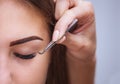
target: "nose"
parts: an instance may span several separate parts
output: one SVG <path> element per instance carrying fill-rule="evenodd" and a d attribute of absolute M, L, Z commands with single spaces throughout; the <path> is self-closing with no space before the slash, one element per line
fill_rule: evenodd
<path fill-rule="evenodd" d="M 3 59 L 1 55 L 0 57 L 0 84 L 12 84 L 11 81 L 11 72 L 9 68 L 9 64 L 8 59 L 7 60 L 4 56 Z"/>

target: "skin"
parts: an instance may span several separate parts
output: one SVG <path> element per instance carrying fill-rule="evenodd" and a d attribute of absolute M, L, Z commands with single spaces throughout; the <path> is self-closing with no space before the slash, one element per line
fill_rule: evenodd
<path fill-rule="evenodd" d="M 96 32 L 95 27 L 96 29 L 95 22 L 95 18 L 93 5 L 88 1 L 80 0 L 54 0 L 56 7 L 55 16 L 58 21 L 56 24 L 53 36 L 53 39 L 54 41 L 60 38 L 64 33 L 70 23 L 76 18 L 79 20 L 77 29 L 72 33 L 68 33 L 59 43 L 60 43 L 66 46 L 67 48 L 67 56 L 66 58 L 68 66 L 69 74 L 69 76 L 70 84 L 94 84 L 94 76 L 95 72 L 96 58 L 95 60 L 96 52 Z M 83 26 L 80 26 L 81 25 Z"/>
<path fill-rule="evenodd" d="M 1 37 L 0 46 L 0 83 L 3 84 L 45 84 L 45 81 L 49 62 L 50 52 L 49 52 L 44 55 L 39 55 L 38 53 L 34 59 L 26 60 L 21 59 L 15 56 L 13 53 L 16 52 L 23 54 L 28 54 L 35 53 L 30 49 L 35 49 L 35 52 L 42 50 L 43 47 L 48 44 L 49 40 L 48 36 L 49 37 L 46 24 L 45 23 L 44 17 L 34 9 L 30 10 L 26 6 L 18 4 L 16 0 L 0 0 L 0 39 Z M 63 44 L 68 47 L 67 54 L 67 60 L 69 72 L 70 84 L 93 84 L 94 80 L 95 60 L 96 39 L 95 38 L 95 28 L 94 13 L 92 5 L 90 2 L 77 0 L 57 0 L 56 2 L 55 0 L 56 6 L 56 10 L 55 14 L 56 18 L 58 21 L 55 27 L 55 31 L 59 32 L 58 36 L 55 37 L 56 33 L 53 34 L 53 40 L 55 40 L 59 38 L 64 32 L 69 24 L 74 20 L 72 19 L 78 18 L 79 20 L 79 25 L 83 25 L 82 27 L 78 27 L 78 29 L 72 33 L 68 33 L 64 39 L 62 40 L 61 44 Z M 10 47 L 10 43 L 13 41 L 30 36 L 32 35 L 33 37 L 33 35 L 41 37 L 45 40 L 44 41 L 40 41 L 36 40 L 12 47 Z M 61 6 L 62 3 L 62 8 Z M 42 19 L 37 19 L 40 18 Z"/>
<path fill-rule="evenodd" d="M 45 21 L 45 19 L 42 15 L 41 13 L 37 12 L 37 10 L 30 7 L 23 5 L 20 1 L 18 4 L 17 0 L 0 0 L 0 84 L 45 84 L 46 76 L 48 68 L 49 62 L 50 52 L 45 53 L 44 55 L 40 55 L 35 52 L 39 52 L 37 51 L 42 50 L 48 43 L 50 41 L 48 31 L 48 27 Z M 27 42 L 22 44 L 11 46 L 10 45 L 11 42 L 28 37 L 30 36 L 37 36 L 42 38 L 43 40 L 44 41 L 39 40 L 35 40 Z M 36 53 L 36 56 L 32 59 L 22 59 L 14 55 L 14 52 L 16 52 L 24 55 L 29 54 Z M 31 9 L 31 10 L 28 9 L 32 8 Z"/>

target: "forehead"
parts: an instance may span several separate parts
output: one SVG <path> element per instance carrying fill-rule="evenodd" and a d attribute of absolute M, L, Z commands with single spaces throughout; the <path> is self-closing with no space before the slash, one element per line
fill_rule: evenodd
<path fill-rule="evenodd" d="M 44 15 L 43 17 L 42 11 L 41 13 L 39 8 L 39 10 L 33 6 L 29 5 L 31 4 L 26 4 L 29 2 L 24 3 L 26 2 L 23 0 L 0 0 L 0 9 L 1 19 L 2 17 L 5 18 L 2 16 L 6 16 L 6 18 L 9 18 L 7 19 L 15 17 L 13 18 L 16 18 L 16 16 L 23 16 L 21 17 L 26 16 L 23 18 L 28 18 L 26 19 L 30 18 L 31 20 L 31 16 L 33 20 L 35 18 L 37 20 L 41 18 L 42 19 L 43 19 Z M 10 15 L 11 17 L 9 17 Z M 38 18 L 39 16 L 40 18 Z"/>
<path fill-rule="evenodd" d="M 1 33 L 0 38 L 3 38 L 4 35 L 4 38 L 9 38 L 9 39 L 22 37 L 26 35 L 26 36 L 33 35 L 39 35 L 45 37 L 45 34 L 49 32 L 46 32 L 48 27 L 45 20 L 45 17 L 43 17 L 42 13 L 36 11 L 39 11 L 34 8 L 23 5 L 22 2 L 20 5 L 20 2 L 15 2 L 18 0 L 0 0 L 0 35 Z"/>

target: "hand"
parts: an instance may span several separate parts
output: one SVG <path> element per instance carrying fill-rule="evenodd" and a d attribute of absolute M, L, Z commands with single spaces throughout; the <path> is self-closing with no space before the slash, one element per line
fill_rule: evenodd
<path fill-rule="evenodd" d="M 96 47 L 96 36 L 95 25 L 95 21 L 94 10 L 92 4 L 90 2 L 81 0 L 54 0 L 56 4 L 56 7 L 55 16 L 58 21 L 56 24 L 55 29 L 53 35 L 53 39 L 54 41 L 60 38 L 64 33 L 69 24 L 76 18 L 79 20 L 77 28 L 73 33 L 67 33 L 66 38 L 65 36 L 63 40 L 62 38 L 62 43 L 60 44 L 64 44 L 67 48 L 67 56 L 73 59 L 88 60 L 94 59 Z"/>

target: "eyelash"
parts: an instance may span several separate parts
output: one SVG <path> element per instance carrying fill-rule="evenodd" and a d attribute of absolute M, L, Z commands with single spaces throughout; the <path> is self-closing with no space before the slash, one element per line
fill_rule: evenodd
<path fill-rule="evenodd" d="M 18 53 L 14 53 L 15 56 L 22 59 L 27 59 L 25 60 L 30 59 L 31 59 L 35 57 L 36 55 L 36 53 L 25 55 L 20 54 Z"/>

